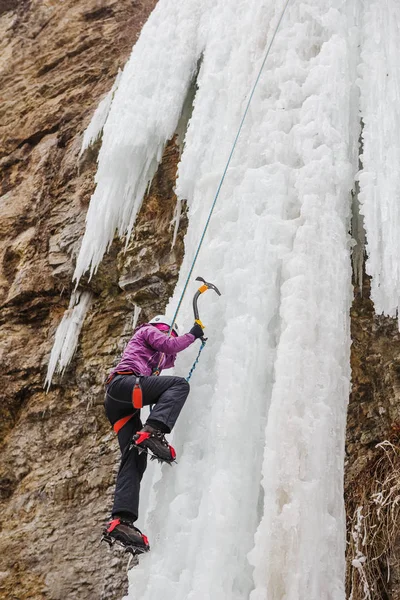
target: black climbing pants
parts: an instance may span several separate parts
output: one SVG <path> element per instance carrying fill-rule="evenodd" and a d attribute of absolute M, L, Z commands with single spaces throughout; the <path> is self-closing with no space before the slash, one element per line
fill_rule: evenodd
<path fill-rule="evenodd" d="M 137 411 L 133 417 L 119 430 L 118 437 L 121 453 L 121 461 L 117 479 L 112 514 L 126 516 L 135 521 L 138 517 L 140 484 L 147 464 L 147 453 L 139 453 L 133 448 L 129 449 L 133 435 L 141 428 L 140 411 Z M 167 434 L 172 430 L 189 393 L 189 384 L 184 378 L 171 376 L 141 376 L 140 381 L 143 397 L 143 405 L 154 405 L 147 422 Z M 129 415 L 134 411 L 132 403 L 132 393 L 136 380 L 135 375 L 116 375 L 107 387 L 105 403 L 106 414 L 112 425 L 120 419 Z"/>

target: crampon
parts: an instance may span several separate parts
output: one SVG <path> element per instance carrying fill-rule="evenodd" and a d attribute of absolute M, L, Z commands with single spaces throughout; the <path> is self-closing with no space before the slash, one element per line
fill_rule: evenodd
<path fill-rule="evenodd" d="M 172 463 L 176 462 L 176 453 L 173 447 L 168 444 L 163 434 L 159 431 L 146 426 L 143 430 L 135 434 L 131 443 L 131 448 L 135 448 L 139 453 L 144 452 L 149 456 L 151 460 L 156 460 L 160 463 L 169 463 L 172 467 Z"/>
<path fill-rule="evenodd" d="M 111 548 L 116 544 L 124 549 L 125 552 L 136 556 L 149 551 L 150 547 L 147 537 L 143 534 L 131 523 L 117 518 L 110 521 L 107 526 L 103 531 L 101 541 L 107 542 Z"/>

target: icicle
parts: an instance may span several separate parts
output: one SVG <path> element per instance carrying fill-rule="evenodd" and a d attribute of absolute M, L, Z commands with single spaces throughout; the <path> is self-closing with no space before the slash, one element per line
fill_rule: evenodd
<path fill-rule="evenodd" d="M 352 200 L 352 236 L 355 243 L 352 252 L 352 259 L 354 276 L 356 285 L 358 286 L 362 295 L 364 266 L 365 246 L 365 233 L 363 216 L 361 215 L 358 197 L 359 189 L 358 181 L 356 185 Z"/>
<path fill-rule="evenodd" d="M 181 216 L 182 206 L 182 202 L 178 197 L 177 199 L 176 205 L 175 207 L 174 216 L 171 222 L 171 226 L 175 227 L 174 228 L 173 238 L 171 246 L 171 250 L 173 248 L 176 242 L 179 226 Z"/>
<path fill-rule="evenodd" d="M 59 373 L 63 373 L 70 362 L 73 356 L 78 343 L 78 338 L 87 312 L 90 306 L 92 300 L 92 296 L 90 292 L 85 292 L 81 293 L 73 292 L 70 301 L 68 309 L 65 312 L 55 334 L 55 338 L 49 361 L 45 383 L 45 387 L 50 388 L 52 378 L 56 370 Z"/>
<path fill-rule="evenodd" d="M 114 83 L 111 89 L 107 94 L 100 102 L 94 113 L 92 118 L 87 128 L 84 133 L 81 150 L 79 156 L 81 157 L 85 150 L 96 142 L 100 137 L 110 109 L 113 98 L 121 77 L 122 71 L 119 69 Z"/>
<path fill-rule="evenodd" d="M 132 319 L 132 327 L 131 325 L 132 331 L 134 331 L 137 325 L 138 319 L 141 311 L 141 307 L 135 304 L 134 309 L 134 313 Z"/>

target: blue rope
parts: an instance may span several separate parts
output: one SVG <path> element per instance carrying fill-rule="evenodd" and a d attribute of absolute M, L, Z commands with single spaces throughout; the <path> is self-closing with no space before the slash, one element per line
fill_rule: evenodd
<path fill-rule="evenodd" d="M 195 361 L 194 362 L 186 379 L 186 381 L 189 381 L 192 375 L 192 374 L 196 367 L 200 357 L 200 355 L 202 351 L 206 344 L 206 341 L 202 341 L 202 343 Z"/>
<path fill-rule="evenodd" d="M 287 0 L 281 14 L 269 45 L 266 52 L 250 95 L 242 118 L 238 130 L 227 162 L 217 189 L 206 223 L 191 266 L 173 318 L 169 334 L 172 332 L 172 324 L 174 323 L 179 311 L 187 288 L 196 262 L 212 216 L 222 186 L 228 169 L 248 112 L 251 102 L 258 84 L 267 59 L 273 43 L 287 8 L 290 0 Z"/>

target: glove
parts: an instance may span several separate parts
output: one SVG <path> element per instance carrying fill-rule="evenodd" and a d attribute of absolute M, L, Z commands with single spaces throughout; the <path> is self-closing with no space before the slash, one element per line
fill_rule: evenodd
<path fill-rule="evenodd" d="M 197 323 L 195 323 L 192 328 L 189 332 L 190 333 L 197 339 L 203 337 L 204 333 L 204 332 L 201 326 Z"/>

